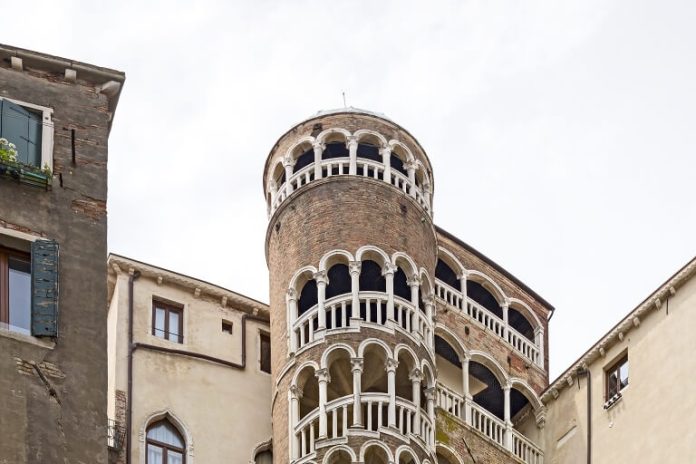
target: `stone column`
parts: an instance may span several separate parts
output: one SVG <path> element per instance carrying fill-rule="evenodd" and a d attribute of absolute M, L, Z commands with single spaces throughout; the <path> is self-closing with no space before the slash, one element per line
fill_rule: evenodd
<path fill-rule="evenodd" d="M 542 326 L 539 326 L 534 329 L 535 339 L 535 344 L 538 348 L 539 354 L 537 362 L 537 365 L 543 368 L 545 367 L 544 359 L 545 355 L 544 344 L 544 330 Z"/>
<path fill-rule="evenodd" d="M 291 288 L 286 291 L 287 311 L 287 319 L 289 343 L 289 354 L 292 354 L 296 352 L 298 348 L 298 343 L 297 336 L 293 329 L 294 324 L 297 319 L 297 292 Z"/>
<path fill-rule="evenodd" d="M 416 179 L 415 174 L 417 167 L 417 163 L 414 161 L 406 163 L 406 166 L 409 180 L 411 184 L 410 193 L 411 197 L 416 197 Z"/>
<path fill-rule="evenodd" d="M 349 175 L 357 175 L 357 155 L 358 141 L 355 136 L 349 136 L 347 142 L 347 147 L 349 151 Z"/>
<path fill-rule="evenodd" d="M 434 338 L 435 316 L 435 300 L 432 294 L 426 295 L 422 298 L 425 306 L 426 314 L 427 321 L 430 326 L 428 331 L 429 335 L 427 342 L 431 349 L 434 350 Z"/>
<path fill-rule="evenodd" d="M 351 278 L 351 289 L 352 293 L 351 308 L 351 318 L 353 321 L 350 325 L 357 327 L 359 323 L 360 317 L 359 283 L 359 279 L 361 270 L 361 261 L 351 261 L 349 264 L 349 271 Z"/>
<path fill-rule="evenodd" d="M 293 460 L 299 459 L 300 451 L 300 443 L 299 438 L 295 432 L 295 428 L 300 420 L 299 413 L 299 402 L 302 397 L 302 389 L 296 385 L 292 385 L 289 390 L 290 398 L 290 404 L 291 444 L 290 442 L 291 450 L 291 455 Z"/>
<path fill-rule="evenodd" d="M 352 427 L 361 428 L 363 427 L 362 420 L 361 395 L 361 377 L 363 370 L 364 363 L 363 358 L 351 358 L 351 367 L 353 378 L 353 422 Z"/>
<path fill-rule="evenodd" d="M 431 447 L 435 442 L 435 398 L 436 392 L 434 386 L 425 390 L 425 394 L 427 401 L 427 406 L 428 416 L 430 421 L 433 425 L 430 430 L 429 442 L 427 444 Z"/>
<path fill-rule="evenodd" d="M 268 190 L 270 194 L 270 203 L 268 209 L 269 213 L 273 210 L 275 203 L 277 195 L 277 189 L 278 187 L 275 181 L 276 180 L 271 180 L 268 185 Z"/>
<path fill-rule="evenodd" d="M 330 375 L 328 369 L 324 368 L 316 371 L 316 376 L 318 380 L 319 392 L 319 439 L 327 438 L 327 415 L 326 411 L 327 395 L 327 387 L 330 382 Z"/>
<path fill-rule="evenodd" d="M 503 386 L 504 398 L 504 420 L 505 424 L 504 445 L 507 450 L 512 450 L 512 427 L 510 405 L 510 401 L 511 385 L 507 385 Z"/>
<path fill-rule="evenodd" d="M 465 358 L 461 360 L 462 362 L 462 377 L 463 385 L 464 407 L 464 419 L 466 423 L 471 425 L 471 403 L 473 399 L 470 391 L 469 374 L 469 358 Z"/>
<path fill-rule="evenodd" d="M 429 180 L 426 179 L 426 181 L 423 186 L 423 190 L 424 198 L 428 210 L 432 213 L 432 188 Z"/>
<path fill-rule="evenodd" d="M 285 170 L 285 182 L 286 194 L 288 195 L 292 193 L 293 189 L 290 179 L 293 174 L 293 168 L 296 162 L 297 161 L 289 157 L 285 157 L 283 161 L 283 165 Z"/>
<path fill-rule="evenodd" d="M 388 297 L 387 304 L 387 321 L 395 321 L 394 302 L 394 274 L 396 271 L 396 266 L 390 263 L 386 263 L 382 271 L 382 275 L 385 277 L 386 285 L 386 292 Z"/>
<path fill-rule="evenodd" d="M 509 330 L 509 319 L 508 315 L 509 311 L 509 301 L 506 299 L 502 306 L 503 318 L 504 325 L 503 326 L 503 336 L 504 340 L 509 341 L 509 336 L 508 338 Z"/>
<path fill-rule="evenodd" d="M 421 282 L 420 278 L 416 275 L 413 275 L 407 282 L 411 291 L 411 303 L 414 309 L 413 317 L 411 327 L 411 331 L 416 333 L 423 340 L 427 340 L 428 327 L 422 327 L 420 323 L 421 319 L 419 304 L 419 289 Z"/>
<path fill-rule="evenodd" d="M 388 408 L 388 427 L 396 427 L 396 385 L 395 380 L 396 374 L 396 370 L 398 366 L 398 361 L 392 358 L 387 359 L 385 370 L 387 371 L 389 403 Z"/>
<path fill-rule="evenodd" d="M 322 177 L 321 163 L 323 150 L 324 150 L 325 146 L 322 142 L 315 142 L 312 144 L 314 153 L 314 166 L 315 180 L 321 179 Z"/>
<path fill-rule="evenodd" d="M 380 153 L 382 157 L 382 161 L 384 166 L 383 179 L 386 183 L 391 183 L 391 162 L 390 164 L 391 156 L 391 147 L 387 146 L 380 149 Z"/>
<path fill-rule="evenodd" d="M 421 408 L 421 383 L 423 379 L 423 375 L 420 369 L 414 368 L 411 373 L 409 377 L 412 383 L 412 392 L 413 402 L 416 408 L 416 411 L 414 419 L 414 429 L 413 433 L 420 436 Z"/>
<path fill-rule="evenodd" d="M 326 286 L 328 283 L 328 278 L 325 271 L 319 271 L 313 274 L 314 281 L 316 281 L 318 294 L 318 326 L 317 331 L 323 331 L 326 327 L 325 295 Z"/>
<path fill-rule="evenodd" d="M 468 307 L 467 284 L 467 279 L 468 275 L 465 271 L 461 276 L 458 277 L 460 281 L 460 288 L 462 296 L 462 308 L 463 312 L 468 314 Z"/>

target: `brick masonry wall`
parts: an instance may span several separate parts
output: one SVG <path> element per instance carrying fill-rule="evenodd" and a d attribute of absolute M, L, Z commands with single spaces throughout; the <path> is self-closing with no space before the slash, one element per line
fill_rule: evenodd
<path fill-rule="evenodd" d="M 58 241 L 60 245 L 60 266 L 59 335 L 53 348 L 46 344 L 31 343 L 9 336 L 0 336 L 0 406 L 0 463 L 83 463 L 98 464 L 107 462 L 106 437 L 106 287 L 105 270 L 106 242 L 107 146 L 109 119 L 108 100 L 92 86 L 80 80 L 77 84 L 66 83 L 57 75 L 26 70 L 22 72 L 8 69 L 8 62 L 0 64 L 0 96 L 54 109 L 54 185 L 51 191 L 19 184 L 4 178 L 0 179 L 0 223 L 5 227 L 32 233 Z M 71 129 L 75 129 L 75 163 L 72 162 Z M 37 367 L 45 372 L 45 382 L 36 370 L 32 373 L 28 366 Z"/>

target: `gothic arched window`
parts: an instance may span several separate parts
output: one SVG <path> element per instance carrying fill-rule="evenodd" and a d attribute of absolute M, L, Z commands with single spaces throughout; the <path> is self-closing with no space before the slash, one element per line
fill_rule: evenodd
<path fill-rule="evenodd" d="M 146 455 L 146 464 L 185 464 L 185 441 L 179 432 L 166 418 L 150 425 L 147 430 L 147 435 L 146 444 L 147 448 Z"/>

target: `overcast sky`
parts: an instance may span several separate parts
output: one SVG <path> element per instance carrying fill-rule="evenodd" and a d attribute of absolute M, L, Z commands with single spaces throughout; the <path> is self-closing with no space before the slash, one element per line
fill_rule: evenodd
<path fill-rule="evenodd" d="M 696 230 L 694 199 L 696 100 L 696 2 L 668 1 L 377 1 L 119 2 L 25 0 L 4 5 L 0 42 L 121 70 L 128 74 L 110 138 L 109 183 L 109 250 L 210 281 L 267 302 L 268 275 L 264 255 L 266 215 L 261 178 L 264 159 L 277 138 L 292 125 L 322 109 L 342 107 L 341 91 L 345 91 L 349 105 L 381 112 L 408 129 L 424 146 L 435 169 L 435 222 L 495 260 L 557 307 L 550 329 L 551 375 L 556 376 L 694 254 Z"/>

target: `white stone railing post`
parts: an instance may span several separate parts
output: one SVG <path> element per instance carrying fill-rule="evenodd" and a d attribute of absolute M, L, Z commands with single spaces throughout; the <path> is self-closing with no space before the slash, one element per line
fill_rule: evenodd
<path fill-rule="evenodd" d="M 409 379 L 412 383 L 412 392 L 413 402 L 415 406 L 416 410 L 414 418 L 414 423 L 413 427 L 415 435 L 420 435 L 421 429 L 420 422 L 421 424 L 421 383 L 423 379 L 423 375 L 420 369 L 414 368 L 410 374 Z"/>
<path fill-rule="evenodd" d="M 358 326 L 360 318 L 359 280 L 361 269 L 361 261 L 351 261 L 349 264 L 349 271 L 351 278 L 351 290 L 352 294 L 351 307 L 351 319 L 355 322 L 350 324 L 352 325 Z"/>
<path fill-rule="evenodd" d="M 436 391 L 435 387 L 431 387 L 425 390 L 425 394 L 427 401 L 427 408 L 428 416 L 432 425 L 433 425 L 430 430 L 429 442 L 427 444 L 431 447 L 435 442 L 435 426 L 436 422 L 435 417 L 435 403 Z"/>
<path fill-rule="evenodd" d="M 507 384 L 508 385 L 503 386 L 504 398 L 504 420 L 505 424 L 504 441 L 504 445 L 506 449 L 512 451 L 512 427 L 510 405 L 510 401 L 511 385 Z"/>
<path fill-rule="evenodd" d="M 362 428 L 361 388 L 361 377 L 363 370 L 364 363 L 363 358 L 351 358 L 351 366 L 353 381 L 353 420 L 352 427 Z"/>
<path fill-rule="evenodd" d="M 289 390 L 290 398 L 290 410 L 292 427 L 291 428 L 291 455 L 293 460 L 299 459 L 300 455 L 300 447 L 299 438 L 296 433 L 295 428 L 299 421 L 299 402 L 302 397 L 302 389 L 296 385 L 292 385 Z"/>
<path fill-rule="evenodd" d="M 358 141 L 355 136 L 349 136 L 347 142 L 347 147 L 349 151 L 349 175 L 357 175 L 357 155 Z"/>
<path fill-rule="evenodd" d="M 396 374 L 396 370 L 398 366 L 398 361 L 392 358 L 387 359 L 385 369 L 387 373 L 389 402 L 388 409 L 388 426 L 396 428 L 396 384 L 395 380 Z"/>
<path fill-rule="evenodd" d="M 388 183 L 391 183 L 391 161 L 390 163 L 391 157 L 391 147 L 385 146 L 380 149 L 380 153 L 382 157 L 382 161 L 384 166 L 383 176 L 383 180 Z"/>
<path fill-rule="evenodd" d="M 322 174 L 321 163 L 323 150 L 325 149 L 325 145 L 320 142 L 314 142 L 312 145 L 314 153 L 314 166 L 315 180 L 322 179 Z"/>
<path fill-rule="evenodd" d="M 289 288 L 286 293 L 287 309 L 288 330 L 289 344 L 289 354 L 292 354 L 296 352 L 298 348 L 298 343 L 296 335 L 293 329 L 293 325 L 297 319 L 297 294 L 295 290 L 291 288 Z"/>
<path fill-rule="evenodd" d="M 396 271 L 396 266 L 390 263 L 386 263 L 382 271 L 382 275 L 385 277 L 386 287 L 386 291 L 388 299 L 387 302 L 387 317 L 388 321 L 395 321 L 394 300 L 394 274 Z"/>
<path fill-rule="evenodd" d="M 327 438 L 327 415 L 326 411 L 327 395 L 327 386 L 331 379 L 327 368 L 317 370 L 315 374 L 318 380 L 319 392 L 319 439 Z"/>
<path fill-rule="evenodd" d="M 314 272 L 313 277 L 316 282 L 317 286 L 318 298 L 318 324 L 317 331 L 325 330 L 326 326 L 325 296 L 326 285 L 328 284 L 328 279 L 326 271 L 319 271 L 315 273 Z"/>

